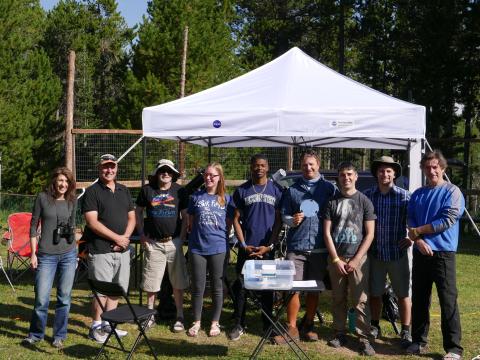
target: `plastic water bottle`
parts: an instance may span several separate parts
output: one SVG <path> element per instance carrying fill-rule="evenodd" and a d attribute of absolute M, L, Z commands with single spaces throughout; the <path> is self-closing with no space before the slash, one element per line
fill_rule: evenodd
<path fill-rule="evenodd" d="M 348 319 L 348 323 L 349 331 L 352 333 L 356 333 L 356 313 L 354 308 L 350 308 L 348 311 L 347 315 Z"/>

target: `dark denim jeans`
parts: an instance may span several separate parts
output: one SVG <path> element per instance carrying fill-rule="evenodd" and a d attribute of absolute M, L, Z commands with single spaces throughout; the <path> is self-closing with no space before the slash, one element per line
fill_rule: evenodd
<path fill-rule="evenodd" d="M 413 342 L 417 342 L 423 344 L 427 343 L 430 321 L 430 317 L 429 313 L 431 301 L 432 284 L 435 283 L 439 300 L 441 312 L 441 327 L 443 338 L 443 345 L 445 352 L 453 352 L 462 356 L 463 349 L 460 344 L 461 338 L 461 329 L 459 308 L 457 303 L 456 270 L 456 265 L 455 252 L 434 252 L 434 256 L 426 256 L 421 254 L 418 250 L 414 249 L 413 254 L 412 285 L 412 332 Z"/>
<path fill-rule="evenodd" d="M 57 298 L 53 330 L 53 338 L 64 340 L 66 337 L 71 298 L 71 293 L 74 280 L 77 261 L 77 250 L 75 248 L 67 253 L 59 255 L 49 255 L 43 254 L 37 256 L 38 260 L 38 265 L 35 277 L 35 302 L 31 321 L 30 325 L 29 336 L 36 339 L 43 339 L 45 334 L 45 329 L 47 320 L 50 295 L 54 279 L 56 278 L 57 284 Z"/>

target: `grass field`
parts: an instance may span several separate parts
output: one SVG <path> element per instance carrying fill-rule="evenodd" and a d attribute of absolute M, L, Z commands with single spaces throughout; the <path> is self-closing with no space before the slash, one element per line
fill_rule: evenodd
<path fill-rule="evenodd" d="M 50 359 L 73 358 L 93 358 L 99 349 L 99 345 L 87 339 L 88 327 L 90 323 L 90 296 L 85 283 L 76 284 L 73 294 L 68 338 L 63 351 L 59 352 L 50 345 L 53 309 L 50 313 L 46 339 L 34 349 L 28 349 L 21 346 L 20 342 L 27 334 L 33 302 L 33 290 L 31 273 L 16 284 L 16 295 L 12 291 L 2 273 L 0 276 L 0 359 Z M 233 342 L 228 340 L 224 331 L 219 337 L 211 338 L 207 337 L 210 302 L 207 297 L 205 307 L 204 327 L 197 338 L 193 339 L 184 334 L 175 334 L 169 331 L 169 322 L 159 324 L 147 332 L 159 356 L 163 359 L 184 359 L 193 358 L 210 359 L 227 358 L 238 359 L 247 358 L 260 339 L 261 320 L 258 311 L 248 311 L 248 332 L 239 341 Z M 478 292 L 480 288 L 479 264 L 480 260 L 480 240 L 463 241 L 457 259 L 459 298 L 463 332 L 464 359 L 470 359 L 480 353 L 480 304 Z M 329 327 L 331 323 L 330 306 L 330 293 L 322 293 L 320 308 L 326 319 L 326 325 L 316 325 L 321 340 L 315 343 L 301 343 L 302 347 L 311 358 L 334 359 L 358 357 L 354 339 L 350 338 L 351 349 L 338 351 L 328 347 L 325 342 L 331 335 Z M 403 355 L 390 323 L 382 321 L 383 338 L 375 346 L 379 358 L 393 359 L 402 358 L 415 359 Z M 443 351 L 441 341 L 439 308 L 437 298 L 434 294 L 432 306 L 432 320 L 430 336 L 430 352 L 426 358 L 441 358 Z M 260 359 L 277 359 L 294 358 L 288 347 L 267 344 L 260 355 Z M 226 299 L 221 322 L 227 329 L 231 326 L 232 303 Z M 136 352 L 134 358 L 139 359 L 150 358 L 148 347 L 142 342 Z M 124 325 L 124 329 L 129 330 L 131 334 L 125 338 L 127 346 L 133 344 L 135 329 L 132 325 Z M 118 359 L 126 357 L 120 352 L 109 349 L 107 353 L 110 359 Z M 187 293 L 186 298 L 186 320 L 188 324 L 191 320 L 190 301 Z M 138 302 L 138 292 L 132 291 L 133 300 Z M 6 247 L 2 246 L 0 250 L 5 260 Z M 55 301 L 53 295 L 50 309 Z"/>

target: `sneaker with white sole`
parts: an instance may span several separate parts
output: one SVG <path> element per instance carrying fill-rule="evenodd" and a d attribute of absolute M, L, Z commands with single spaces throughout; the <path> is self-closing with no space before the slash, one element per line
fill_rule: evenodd
<path fill-rule="evenodd" d="M 128 335 L 128 333 L 127 331 L 116 328 L 115 330 L 116 334 L 120 337 L 124 337 L 124 336 Z M 101 325 L 103 326 L 101 328 L 103 332 L 104 332 L 108 335 L 111 331 L 111 326 L 108 324 L 105 325 Z"/>
<path fill-rule="evenodd" d="M 172 329 L 174 333 L 178 333 L 186 331 L 185 330 L 184 323 L 184 319 L 179 317 L 173 325 Z"/>
<path fill-rule="evenodd" d="M 105 342 L 108 336 L 108 334 L 103 331 L 101 326 L 96 326 L 98 327 L 91 328 L 89 329 L 88 338 L 102 344 Z"/>

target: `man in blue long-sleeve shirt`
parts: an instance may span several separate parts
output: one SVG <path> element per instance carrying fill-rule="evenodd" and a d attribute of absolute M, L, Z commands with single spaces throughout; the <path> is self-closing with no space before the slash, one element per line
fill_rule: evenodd
<path fill-rule="evenodd" d="M 412 285 L 412 333 L 413 343 L 406 351 L 411 354 L 420 354 L 426 351 L 428 334 L 430 322 L 429 312 L 432 284 L 436 285 L 441 311 L 441 327 L 443 338 L 443 346 L 446 353 L 444 360 L 460 359 L 462 355 L 460 316 L 457 301 L 456 274 L 455 256 L 458 244 L 459 228 L 459 220 L 464 211 L 465 204 L 463 196 L 458 187 L 444 180 L 444 174 L 447 166 L 447 162 L 441 153 L 436 150 L 424 155 L 420 163 L 423 172 L 427 180 L 427 185 L 415 191 L 412 196 L 408 208 L 408 222 L 409 228 L 408 235 L 415 243 L 413 254 Z"/>

